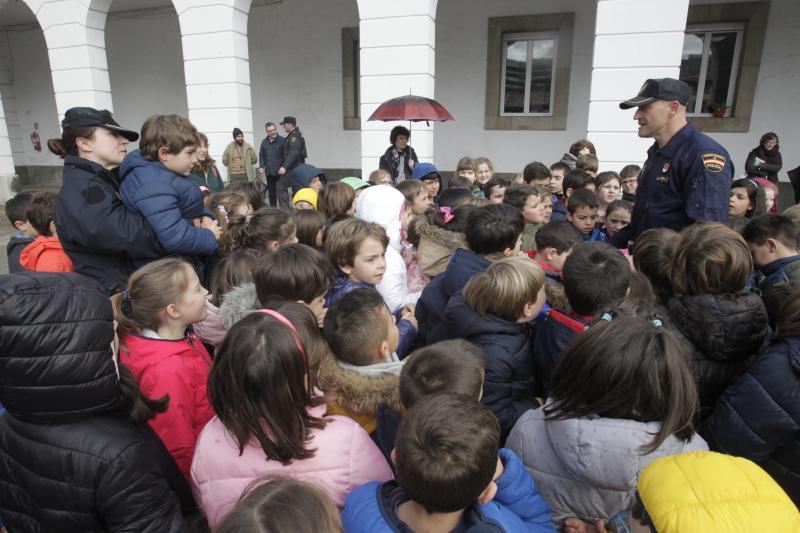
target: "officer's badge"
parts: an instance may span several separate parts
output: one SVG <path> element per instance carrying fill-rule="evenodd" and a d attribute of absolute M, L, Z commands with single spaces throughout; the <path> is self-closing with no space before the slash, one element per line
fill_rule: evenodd
<path fill-rule="evenodd" d="M 667 183 L 668 179 L 668 177 L 666 176 L 660 176 L 656 178 L 656 181 L 662 183 Z"/>
<path fill-rule="evenodd" d="M 665 163 L 662 168 L 662 173 L 666 173 L 670 168 L 670 164 L 669 163 Z"/>
<path fill-rule="evenodd" d="M 725 165 L 726 161 L 726 157 L 722 155 L 713 153 L 708 153 L 706 154 L 702 154 L 701 156 L 703 163 L 706 170 L 713 173 L 717 173 L 722 171 Z"/>

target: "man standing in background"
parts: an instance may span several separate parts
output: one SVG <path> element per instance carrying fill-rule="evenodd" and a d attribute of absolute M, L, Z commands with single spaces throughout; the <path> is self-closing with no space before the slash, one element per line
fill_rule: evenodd
<path fill-rule="evenodd" d="M 238 128 L 233 128 L 233 135 L 234 141 L 227 146 L 223 154 L 222 163 L 228 168 L 229 182 L 244 180 L 252 182 L 255 181 L 255 171 L 253 166 L 257 161 L 257 157 L 255 151 L 251 145 L 245 142 L 242 130 Z"/>
<path fill-rule="evenodd" d="M 305 163 L 307 156 L 305 140 L 302 133 L 297 126 L 296 118 L 292 116 L 286 116 L 281 123 L 287 133 L 286 142 L 285 154 L 282 166 L 278 170 L 279 179 L 278 184 L 278 197 L 279 207 L 291 211 L 292 207 L 288 192 L 287 190 L 291 184 L 290 173 L 299 165 Z"/>
<path fill-rule="evenodd" d="M 259 173 L 262 179 L 266 180 L 269 201 L 269 205 L 273 207 L 277 206 L 277 186 L 279 178 L 278 172 L 283 164 L 285 157 L 286 143 L 285 139 L 278 134 L 276 124 L 268 121 L 265 125 L 266 137 L 261 144 L 259 154 Z"/>

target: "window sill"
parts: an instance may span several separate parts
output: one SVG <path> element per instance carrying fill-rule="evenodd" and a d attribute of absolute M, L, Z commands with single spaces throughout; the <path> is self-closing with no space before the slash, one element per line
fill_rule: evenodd
<path fill-rule="evenodd" d="M 710 116 L 694 117 L 690 116 L 686 119 L 695 125 L 700 131 L 707 132 L 714 132 L 735 133 L 748 132 L 750 124 L 750 117 L 739 117 L 735 116 L 727 117 L 716 117 Z"/>

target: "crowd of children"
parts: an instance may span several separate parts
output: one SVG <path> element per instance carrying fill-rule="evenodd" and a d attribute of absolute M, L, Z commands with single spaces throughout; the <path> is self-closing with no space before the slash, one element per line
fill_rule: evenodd
<path fill-rule="evenodd" d="M 312 165 L 302 165 L 293 195 L 294 213 L 265 206 L 260 190 L 245 180 L 218 192 L 202 191 L 191 179 L 201 135 L 182 117 L 157 115 L 144 122 L 139 150 L 98 160 L 101 129 L 126 144 L 136 133 L 120 129 L 67 128 L 59 146 L 65 150 L 65 188 L 84 187 L 81 191 L 16 196 L 5 207 L 17 233 L 8 244 L 10 275 L 0 277 L 0 446 L 0 513 L 10 532 L 107 530 L 256 532 L 507 531 L 798 531 L 800 520 L 800 235 L 796 210 L 781 216 L 770 209 L 765 185 L 745 177 L 732 183 L 729 225 L 701 221 L 682 230 L 650 229 L 623 250 L 604 242 L 631 222 L 638 166 L 599 173 L 594 145 L 582 139 L 552 166 L 533 161 L 513 180 L 496 175 L 490 159 L 464 157 L 449 180 L 409 150 L 407 130 L 393 131 L 392 146 L 367 182 L 353 176 L 332 184 Z M 78 197 L 106 208 L 76 229 L 73 205 Z M 109 228 L 125 232 L 109 243 Z"/>

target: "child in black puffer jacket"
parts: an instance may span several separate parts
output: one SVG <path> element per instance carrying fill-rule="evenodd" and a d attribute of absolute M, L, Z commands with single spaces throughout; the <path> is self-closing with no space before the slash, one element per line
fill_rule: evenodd
<path fill-rule="evenodd" d="M 760 296 L 745 289 L 747 280 L 753 269 L 751 254 L 746 243 L 739 234 L 719 223 L 699 222 L 681 231 L 677 238 L 671 267 L 672 273 L 673 296 L 666 303 L 673 323 L 689 344 L 690 361 L 697 381 L 700 400 L 700 418 L 704 419 L 709 415 L 722 392 L 745 371 L 765 342 L 770 331 L 766 310 Z"/>
<path fill-rule="evenodd" d="M 743 375 L 724 391 L 711 414 L 705 421 L 700 431 L 712 450 L 748 458 L 756 462 L 774 478 L 793 500 L 800 507 L 800 291 L 784 285 L 773 288 L 770 292 L 780 292 L 779 298 L 783 303 L 777 311 L 777 337 L 769 343 Z"/>

